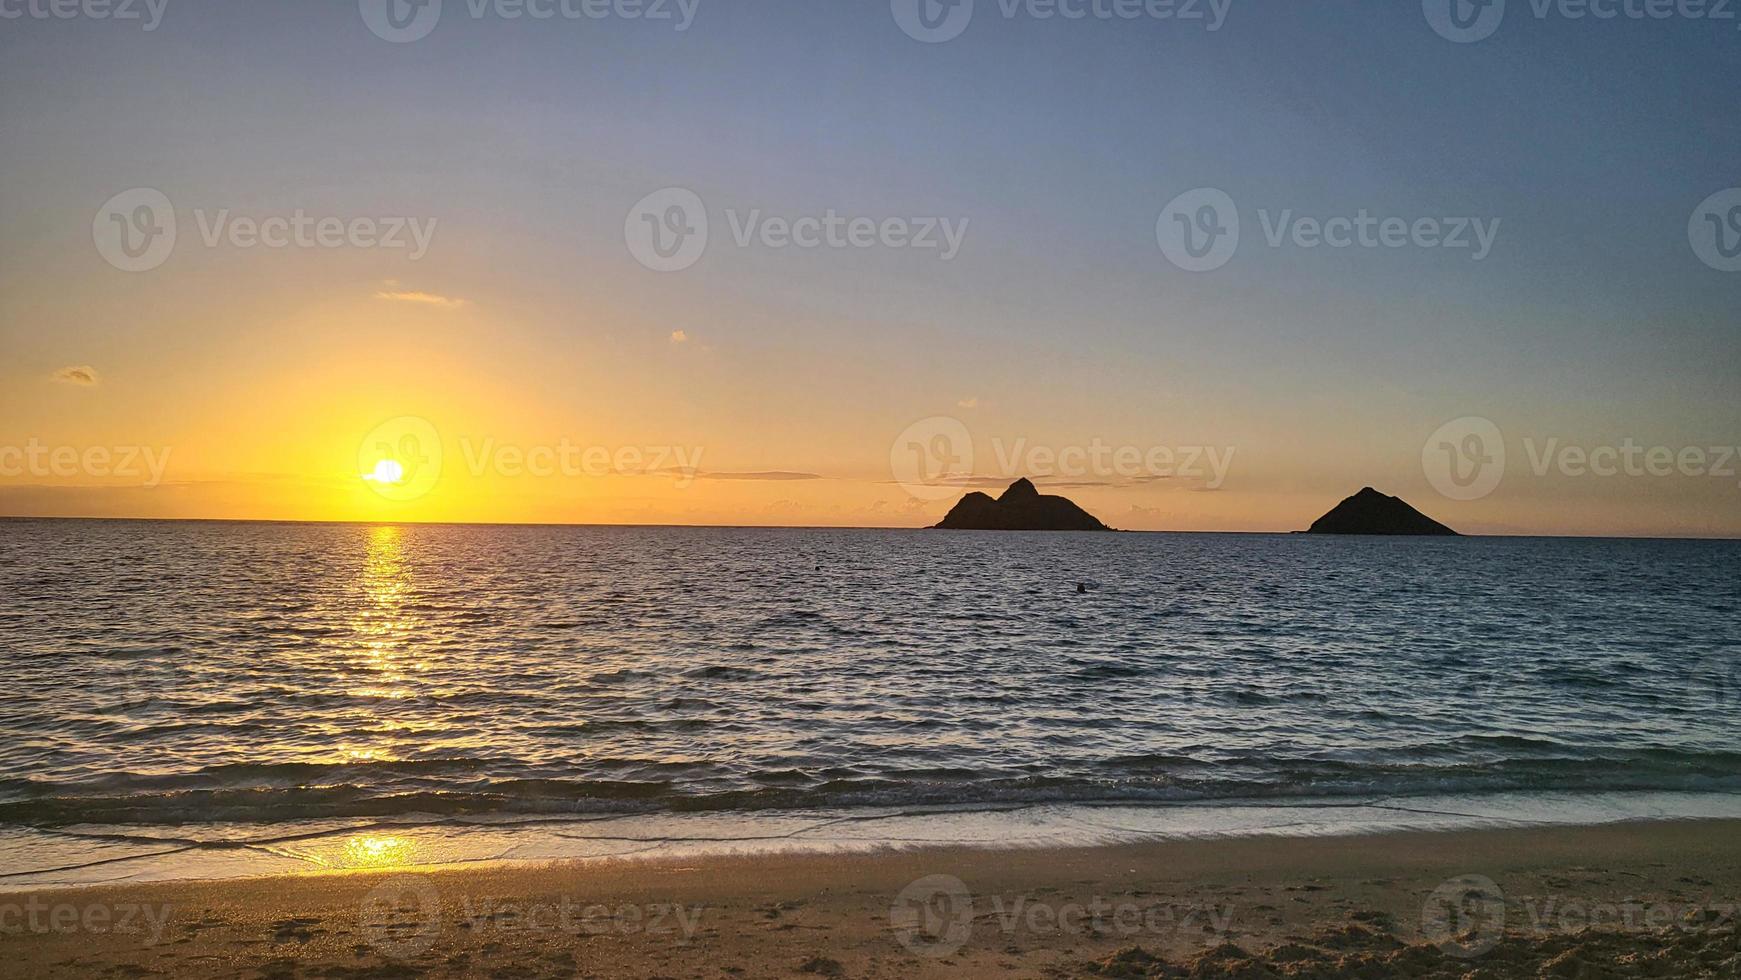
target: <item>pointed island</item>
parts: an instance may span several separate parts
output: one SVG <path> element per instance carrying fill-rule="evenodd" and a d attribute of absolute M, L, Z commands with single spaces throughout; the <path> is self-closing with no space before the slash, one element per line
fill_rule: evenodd
<path fill-rule="evenodd" d="M 997 500 L 982 492 L 968 493 L 935 528 L 948 530 L 1051 531 L 1109 531 L 1108 527 L 1071 501 L 1061 496 L 1041 495 L 1031 480 L 1017 479 Z"/>
<path fill-rule="evenodd" d="M 1352 535 L 1417 535 L 1458 536 L 1458 532 L 1426 516 L 1399 498 L 1381 493 L 1367 486 L 1356 494 L 1344 500 L 1328 513 L 1313 523 L 1306 533 Z"/>

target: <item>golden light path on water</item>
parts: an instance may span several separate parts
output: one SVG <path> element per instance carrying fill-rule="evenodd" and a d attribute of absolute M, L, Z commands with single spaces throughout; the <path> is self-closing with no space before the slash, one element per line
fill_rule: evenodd
<path fill-rule="evenodd" d="M 408 720 L 392 717 L 392 704 L 409 700 L 415 695 L 409 682 L 432 667 L 428 661 L 414 658 L 408 651 L 419 624 L 405 606 L 411 587 L 405 531 L 395 526 L 376 526 L 366 529 L 365 554 L 358 582 L 360 596 L 351 624 L 355 647 L 348 651 L 349 675 L 364 679 L 351 685 L 347 694 L 378 703 L 356 710 L 354 722 L 345 734 L 353 742 L 339 750 L 339 762 L 364 764 L 399 760 L 399 754 L 388 744 L 357 744 L 358 733 L 383 734 L 406 727 Z M 391 868 L 418 863 L 421 846 L 413 837 L 378 833 L 360 833 L 336 841 L 307 856 L 317 864 L 335 870 L 357 870 Z"/>
<path fill-rule="evenodd" d="M 409 583 L 403 530 L 394 526 L 377 526 L 369 529 L 366 559 L 362 573 L 363 599 L 352 627 L 361 642 L 364 665 L 375 678 L 375 683 L 356 688 L 351 693 L 361 697 L 403 699 L 412 696 L 405 684 L 411 673 L 428 670 L 428 662 L 412 660 L 406 653 L 406 640 L 416 627 L 404 610 Z"/>

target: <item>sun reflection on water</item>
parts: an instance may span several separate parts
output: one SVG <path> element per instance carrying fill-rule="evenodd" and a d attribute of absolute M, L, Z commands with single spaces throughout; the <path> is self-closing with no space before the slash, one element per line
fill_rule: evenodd
<path fill-rule="evenodd" d="M 410 838 L 387 835 L 370 835 L 364 834 L 346 839 L 339 852 L 327 862 L 330 866 L 340 869 L 373 869 L 399 867 L 414 863 L 417 847 L 416 842 Z"/>
<path fill-rule="evenodd" d="M 404 531 L 396 526 L 378 526 L 369 529 L 366 558 L 361 577 L 362 600 L 352 626 L 361 641 L 364 665 L 374 673 L 373 682 L 359 686 L 351 692 L 359 696 L 382 698 L 403 698 L 412 695 L 403 685 L 411 673 L 428 669 L 428 663 L 412 659 L 408 652 L 409 641 L 418 628 L 415 618 L 406 609 L 410 583 Z"/>
<path fill-rule="evenodd" d="M 413 700 L 417 695 L 416 676 L 431 668 L 418 651 L 420 640 L 429 627 L 421 621 L 415 606 L 409 534 L 399 526 L 383 525 L 366 528 L 365 549 L 351 616 L 345 694 L 374 704 L 353 710 L 355 727 L 350 729 L 352 740 L 360 732 L 383 731 L 383 717 L 378 713 L 389 703 Z M 392 745 L 371 745 L 366 737 L 344 747 L 343 762 L 364 764 L 400 759 Z"/>

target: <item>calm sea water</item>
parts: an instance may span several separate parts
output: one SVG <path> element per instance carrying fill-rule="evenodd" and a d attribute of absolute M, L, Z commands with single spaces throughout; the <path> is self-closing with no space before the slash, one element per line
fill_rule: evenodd
<path fill-rule="evenodd" d="M 1741 790 L 1741 543 L 1536 539 L 1377 539 L 1181 534 L 1064 535 L 870 531 L 0 521 L 0 832 L 98 825 L 140 828 L 367 818 L 766 812 L 922 805 L 1403 797 L 1492 791 Z"/>

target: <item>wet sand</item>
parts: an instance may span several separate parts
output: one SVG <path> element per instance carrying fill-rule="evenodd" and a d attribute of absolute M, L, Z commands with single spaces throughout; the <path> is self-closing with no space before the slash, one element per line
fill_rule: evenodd
<path fill-rule="evenodd" d="M 796 976 L 885 977 L 1699 977 L 1741 977 L 1734 908 L 1741 891 L 1741 821 L 1701 821 L 1316 838 L 1245 838 L 1051 850 L 911 850 L 865 855 L 796 855 L 407 869 L 0 894 L 0 977 L 613 977 L 740 978 Z"/>

